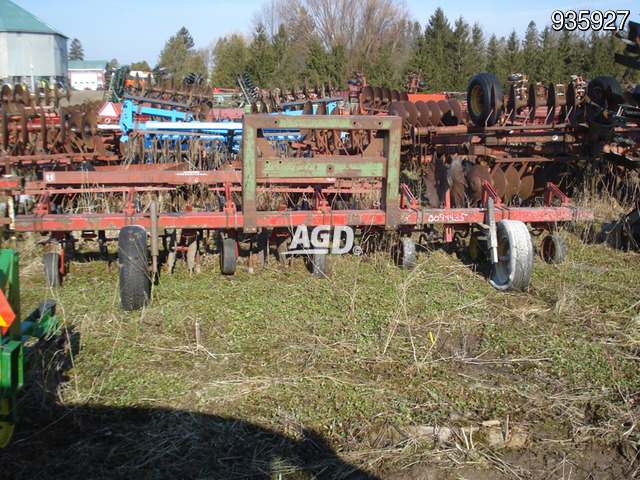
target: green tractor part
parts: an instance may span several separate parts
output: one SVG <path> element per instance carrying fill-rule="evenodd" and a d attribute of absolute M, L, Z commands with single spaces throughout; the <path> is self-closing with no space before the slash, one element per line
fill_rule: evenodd
<path fill-rule="evenodd" d="M 6 447 L 10 440 L 17 420 L 16 397 L 18 391 L 24 383 L 25 363 L 25 351 L 29 348 L 24 345 L 33 338 L 38 339 L 43 338 L 57 330 L 58 319 L 55 315 L 56 302 L 46 301 L 24 319 L 20 321 L 20 295 L 18 261 L 18 253 L 13 250 L 1 250 L 0 255 L 0 328 L 2 332 L 0 348 L 0 448 Z"/>

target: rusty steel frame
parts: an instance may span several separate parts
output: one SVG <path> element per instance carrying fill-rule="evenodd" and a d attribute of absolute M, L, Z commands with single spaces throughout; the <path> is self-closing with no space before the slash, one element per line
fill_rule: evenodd
<path fill-rule="evenodd" d="M 452 228 L 467 228 L 486 223 L 488 197 L 492 199 L 495 222 L 503 219 L 520 220 L 538 228 L 551 230 L 566 222 L 593 220 L 593 211 L 572 206 L 567 197 L 552 183 L 547 183 L 543 207 L 514 207 L 503 204 L 489 185 L 484 185 L 483 206 L 471 208 L 421 208 L 407 186 L 399 184 L 400 162 L 401 120 L 396 117 L 366 116 L 280 116 L 246 115 L 245 120 L 245 136 L 243 144 L 243 168 L 241 173 L 233 170 L 207 172 L 147 169 L 113 172 L 106 171 L 46 172 L 44 179 L 46 186 L 34 214 L 18 215 L 11 219 L 12 228 L 19 232 L 33 231 L 58 235 L 62 232 L 118 230 L 128 225 L 139 225 L 149 230 L 157 219 L 157 228 L 174 228 L 255 233 L 261 228 L 290 229 L 300 225 L 370 227 L 408 231 L 423 229 L 427 225 L 445 225 L 450 242 Z M 382 191 L 382 200 L 378 207 L 361 210 L 332 210 L 322 195 L 322 190 L 316 187 L 316 206 L 310 210 L 258 211 L 256 204 L 257 193 L 269 183 L 298 183 L 302 186 L 328 183 L 337 178 L 346 181 L 377 181 Z M 293 128 L 307 129 L 368 130 L 374 133 L 371 143 L 360 155 L 340 155 L 306 158 L 277 156 L 263 135 L 263 130 L 287 130 Z M 158 184 L 173 186 L 204 182 L 210 187 L 222 184 L 228 199 L 241 174 L 242 211 L 230 201 L 221 212 L 156 212 L 153 219 L 149 213 L 139 213 L 134 207 L 136 194 L 144 187 L 158 190 Z M 73 214 L 56 214 L 49 211 L 48 198 L 53 193 L 46 188 L 74 185 L 97 185 L 109 179 L 121 186 L 106 191 L 127 191 L 127 206 L 119 213 Z M 24 191 L 19 180 L 12 178 L 0 183 L 0 188 L 14 195 Z M 64 193 L 79 192 L 73 188 L 60 188 Z M 148 187 L 148 181 L 156 186 Z"/>

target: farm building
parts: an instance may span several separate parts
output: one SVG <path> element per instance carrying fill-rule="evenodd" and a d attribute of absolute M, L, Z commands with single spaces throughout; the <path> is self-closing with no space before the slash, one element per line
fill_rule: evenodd
<path fill-rule="evenodd" d="M 16 4 L 8 0 L 0 0 L 0 78 L 10 83 L 21 83 L 33 86 L 38 80 L 46 80 L 52 85 L 56 83 L 67 83 L 67 43 L 68 37 Z"/>
<path fill-rule="evenodd" d="M 104 88 L 105 78 L 105 74 L 107 67 L 107 61 L 69 61 L 69 83 L 71 87 L 77 90 L 96 90 Z"/>

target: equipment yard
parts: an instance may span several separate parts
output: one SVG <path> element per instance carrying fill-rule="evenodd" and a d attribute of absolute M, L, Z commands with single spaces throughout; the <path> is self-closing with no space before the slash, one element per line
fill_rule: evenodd
<path fill-rule="evenodd" d="M 198 52 L 186 27 L 168 40 L 153 70 L 144 61 L 121 66 L 116 62 L 82 61 L 82 46 L 76 37 L 68 76 L 74 90 L 64 74 L 31 74 L 31 89 L 23 72 L 0 84 L 0 465 L 2 478 L 403 479 L 640 479 L 640 84 L 640 26 L 625 9 L 583 18 L 595 33 L 589 37 L 571 33 L 571 12 L 553 11 L 554 29 L 538 33 L 532 20 L 519 50 L 517 34 L 486 42 L 478 23 L 472 28 L 460 17 L 453 30 L 438 7 L 422 34 L 399 3 L 353 3 L 354 21 L 324 35 L 318 1 L 306 0 L 299 17 L 271 25 L 270 35 L 259 21 L 250 44 L 234 33 Z M 8 13 L 0 26 L 17 22 L 66 46 L 67 37 L 8 0 L 0 0 Z M 291 11 L 290 0 L 272 1 L 272 15 Z M 13 27 L 0 29 L 0 41 L 14 33 Z M 351 42 L 341 34 L 361 26 Z M 6 68 L 21 69 L 13 57 Z"/>

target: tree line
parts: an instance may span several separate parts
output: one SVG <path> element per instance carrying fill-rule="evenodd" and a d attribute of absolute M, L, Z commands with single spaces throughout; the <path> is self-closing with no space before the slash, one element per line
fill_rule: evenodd
<path fill-rule="evenodd" d="M 571 75 L 582 75 L 585 79 L 607 74 L 621 80 L 625 68 L 614 63 L 614 53 L 624 51 L 624 44 L 609 34 L 554 31 L 547 25 L 540 30 L 532 20 L 521 37 L 515 30 L 508 37 L 486 36 L 479 23 L 471 25 L 462 17 L 451 23 L 439 7 L 423 26 L 411 20 L 403 2 L 394 0 L 272 0 L 256 11 L 251 20 L 253 32 L 251 36 L 233 33 L 217 39 L 206 49 L 194 50 L 193 40 L 185 28 L 169 39 L 160 55 L 159 64 L 178 77 L 191 72 L 204 74 L 213 87 L 234 88 L 238 74 L 248 71 L 257 86 L 267 88 L 280 85 L 283 80 L 290 86 L 294 77 L 300 82 L 307 77 L 313 85 L 317 76 L 323 83 L 329 77 L 334 88 L 346 88 L 349 73 L 359 69 L 366 75 L 368 84 L 401 90 L 408 72 L 421 73 L 421 80 L 427 82 L 426 92 L 465 91 L 472 76 L 483 71 L 494 73 L 506 85 L 509 74 L 524 73 L 530 81 L 562 83 L 569 81 Z M 632 72 L 631 78 L 638 82 L 639 72 Z"/>

